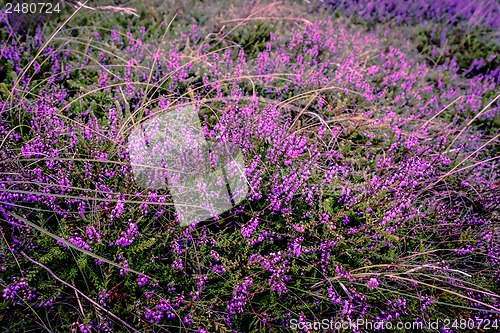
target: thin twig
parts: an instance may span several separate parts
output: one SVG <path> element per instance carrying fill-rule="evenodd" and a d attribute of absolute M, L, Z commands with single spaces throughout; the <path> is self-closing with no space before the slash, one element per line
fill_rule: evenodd
<path fill-rule="evenodd" d="M 135 8 L 126 7 L 110 6 L 103 6 L 91 7 L 84 4 L 79 1 L 76 4 L 81 8 L 83 8 L 95 11 L 96 9 L 101 10 L 110 10 L 114 12 L 117 12 L 121 14 L 133 15 L 137 17 L 139 17 Z"/>

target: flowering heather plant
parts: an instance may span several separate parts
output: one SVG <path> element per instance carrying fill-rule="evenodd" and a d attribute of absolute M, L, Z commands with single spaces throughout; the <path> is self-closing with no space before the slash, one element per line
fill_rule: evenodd
<path fill-rule="evenodd" d="M 320 4 L 340 15 L 348 16 L 359 24 L 375 28 L 382 24 L 391 26 L 410 27 L 405 30 L 405 34 L 417 43 L 417 49 L 430 64 L 444 64 L 452 61 L 459 65 L 457 70 L 469 77 L 477 75 L 485 75 L 495 79 L 497 84 L 500 82 L 499 61 L 498 54 L 500 50 L 497 32 L 500 27 L 500 6 L 496 0 L 453 0 L 441 1 L 419 0 L 402 2 L 390 0 L 378 1 L 366 0 L 356 1 L 330 0 Z"/>
<path fill-rule="evenodd" d="M 326 17 L 318 8 L 302 20 L 291 14 L 278 23 L 260 15 L 308 8 L 292 3 L 268 3 L 252 9 L 245 19 L 227 20 L 228 27 L 221 29 L 216 14 L 210 21 L 196 4 L 191 10 L 209 23 L 192 24 L 189 11 L 150 30 L 140 18 L 157 22 L 157 16 L 138 9 L 139 19 L 128 16 L 99 21 L 101 13 L 85 9 L 55 30 L 51 23 L 24 34 L 13 34 L 8 21 L 2 20 L 0 55 L 0 230 L 1 234 L 0 271 L 0 327 L 5 331 L 37 330 L 87 332 L 155 331 L 226 332 L 292 331 L 294 323 L 302 323 L 299 330 L 312 332 L 307 323 L 317 321 L 428 322 L 438 319 L 470 318 L 477 326 L 485 319 L 500 320 L 500 261 L 498 153 L 499 106 L 498 71 L 468 72 L 452 57 L 441 63 L 426 62 L 377 30 L 366 31 L 344 19 Z M 241 153 L 244 169 L 227 168 L 226 179 L 243 175 L 249 192 L 231 193 L 231 201 L 246 195 L 231 208 L 199 223 L 184 225 L 174 202 L 175 191 L 186 175 L 171 172 L 170 165 L 194 172 L 199 168 L 216 168 L 227 157 L 216 150 L 196 152 L 199 134 L 214 148 L 231 145 Z M 172 129 L 156 123 L 180 109 L 197 112 L 201 132 L 182 132 L 185 146 L 170 147 L 164 136 Z M 176 155 L 154 160 L 154 171 L 134 178 L 134 169 L 158 151 L 177 149 Z M 401 8 L 375 9 L 395 26 L 404 22 Z M 448 16 L 437 4 L 429 4 L 426 19 L 442 23 Z M 141 130 L 150 135 L 143 145 L 130 149 L 130 136 Z M 202 182 L 194 185 L 207 203 L 219 198 L 220 193 L 204 190 Z M 357 12 L 361 3 L 341 2 L 346 14 Z M 458 12 L 454 16 L 459 23 L 480 14 Z M 476 25 L 494 29 L 490 13 Z M 448 332 L 465 331 L 450 326 Z M 158 125 L 159 131 L 144 131 Z M 361 327 L 352 332 L 371 331 Z"/>

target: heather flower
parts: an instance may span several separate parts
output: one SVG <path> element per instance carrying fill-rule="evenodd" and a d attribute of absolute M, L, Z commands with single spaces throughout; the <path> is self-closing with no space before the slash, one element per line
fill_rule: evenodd
<path fill-rule="evenodd" d="M 183 269 L 183 266 L 182 259 L 177 259 L 173 262 L 172 267 L 174 269 L 179 270 Z"/>
<path fill-rule="evenodd" d="M 329 220 L 330 218 L 329 214 L 325 213 L 322 213 L 319 217 L 319 221 L 322 223 L 326 224 Z"/>
<path fill-rule="evenodd" d="M 112 210 L 111 214 L 111 218 L 119 218 L 122 213 L 123 213 L 124 209 L 124 202 L 122 198 L 119 198 L 114 209 Z M 111 176 L 111 177 L 114 175 L 108 175 L 108 177 Z"/>
<path fill-rule="evenodd" d="M 218 261 L 219 259 L 220 261 L 220 257 L 219 253 L 213 250 L 210 250 L 210 254 L 214 260 Z"/>
<path fill-rule="evenodd" d="M 466 25 L 495 28 L 497 11 L 484 11 L 489 0 L 473 3 L 467 0 L 442 4 L 426 1 L 402 6 L 364 0 L 329 3 L 368 22 L 418 24 L 436 45 L 424 46 L 427 62 L 422 62 L 390 37 L 391 30 L 347 28 L 334 19 L 305 24 L 283 36 L 273 31 L 258 37 L 256 47 L 228 48 L 203 36 L 204 26 L 176 26 L 158 49 L 147 44 L 145 28 L 131 25 L 129 31 L 89 29 L 85 51 L 74 53 L 71 36 L 61 50 L 58 37 L 48 44 L 37 59 L 33 58 L 45 41 L 41 27 L 33 38 L 9 34 L 9 23 L 0 28 L 7 38 L 0 48 L 0 90 L 13 92 L 1 103 L 0 134 L 8 139 L 0 141 L 0 213 L 5 222 L 0 228 L 14 254 L 21 250 L 65 278 L 77 266 L 66 259 L 67 247 L 51 249 L 44 237 L 32 238 L 35 231 L 10 215 L 14 213 L 30 219 L 47 219 L 43 226 L 59 237 L 77 227 L 86 226 L 83 234 L 70 236 L 69 242 L 80 248 L 103 247 L 105 256 L 114 256 L 121 268 L 119 274 L 99 260 L 91 259 L 89 277 L 84 282 L 97 291 L 97 302 L 133 321 L 139 330 L 187 326 L 204 333 L 205 318 L 222 330 L 240 327 L 248 321 L 261 322 L 265 330 L 288 325 L 294 312 L 301 323 L 334 315 L 343 320 L 374 318 L 380 321 L 432 319 L 443 305 L 426 296 L 430 289 L 437 300 L 449 286 L 467 295 L 466 305 L 477 310 L 477 318 L 495 315 L 482 310 L 486 304 L 499 308 L 494 291 L 470 293 L 463 289 L 473 272 L 481 291 L 497 282 L 500 250 L 494 217 L 498 204 L 493 141 L 483 146 L 492 136 L 498 101 L 481 111 L 496 93 L 500 71 L 494 68 L 498 58 L 487 53 L 463 65 L 463 57 L 445 44 L 452 40 L 450 27 Z M 228 179 L 243 170 L 250 190 L 247 200 L 220 216 L 188 228 L 178 229 L 179 216 L 171 207 L 171 195 L 163 188 L 142 191 L 130 177 L 132 156 L 123 148 L 127 133 L 152 115 L 188 103 L 199 109 L 205 139 L 218 143 L 235 143 L 245 156 L 245 170 L 224 169 Z M 416 278 L 406 285 L 394 277 L 409 269 L 407 265 L 441 275 L 434 289 Z M 17 279 L 2 291 L 8 308 L 21 297 L 29 300 L 36 291 Z M 19 267 L 28 267 L 22 256 L 0 256 L 0 273 L 5 285 Z M 417 293 L 423 297 L 385 300 L 378 292 L 364 292 L 379 289 L 382 274 L 392 282 L 385 286 L 400 294 Z M 146 238 L 138 244 L 138 225 L 130 220 L 124 230 L 116 229 L 126 215 L 143 217 Z M 29 271 L 30 284 L 38 283 L 48 295 L 45 270 Z M 433 238 L 424 242 L 426 265 L 417 266 L 424 256 L 406 252 L 418 247 L 421 233 Z M 87 324 L 75 323 L 74 330 L 98 330 L 105 326 L 93 319 Z M 129 270 L 126 258 L 132 258 L 143 274 L 124 276 Z M 163 180 L 170 187 L 177 182 L 159 171 L 147 181 Z M 212 151 L 207 155 L 212 169 L 224 162 Z M 26 312 L 24 303 L 18 302 L 8 316 Z M 183 277 L 161 274 L 164 264 Z M 62 321 L 71 322 L 63 310 L 52 308 Z M 179 166 L 198 157 L 186 152 Z M 145 276 L 163 275 L 157 286 Z M 203 191 L 203 199 L 218 198 L 216 193 Z M 366 278 L 366 267 L 373 267 L 375 276 Z M 456 239 L 462 240 L 457 249 L 447 247 Z M 52 300 L 35 302 L 35 311 Z M 71 295 L 67 302 L 78 308 L 77 299 Z M 116 295 L 132 305 L 122 308 Z M 435 28 L 434 21 L 441 19 L 444 29 Z M 59 217 L 76 224 L 54 223 Z M 45 260 L 57 256 L 57 265 Z M 469 41 L 476 43 L 473 28 Z M 200 181 L 192 186 L 207 189 Z M 27 315 L 26 326 L 35 322 Z M 464 261 L 481 260 L 471 266 Z M 445 295 L 450 304 L 456 297 Z M 240 193 L 231 192 L 233 201 Z"/>
<path fill-rule="evenodd" d="M 378 279 L 376 278 L 370 278 L 367 284 L 367 287 L 372 290 L 376 289 L 378 287 L 379 283 Z"/>
<path fill-rule="evenodd" d="M 123 257 L 122 254 L 119 254 L 117 258 L 119 263 L 124 267 L 127 268 L 129 267 L 128 262 L 128 260 Z M 119 273 L 121 277 L 122 276 L 128 273 L 129 271 L 125 269 L 121 268 L 120 269 Z"/>
<path fill-rule="evenodd" d="M 246 280 L 238 284 L 235 288 L 233 292 L 232 300 L 228 303 L 227 307 L 230 315 L 235 315 L 239 313 L 244 313 L 244 306 L 246 305 L 248 296 L 248 289 L 253 283 L 252 279 L 246 279 Z"/>
<path fill-rule="evenodd" d="M 335 305 L 340 304 L 341 300 L 341 298 L 333 288 L 330 284 L 327 289 L 328 297 L 331 303 L 331 304 Z"/>
<path fill-rule="evenodd" d="M 69 243 L 70 242 L 77 247 L 81 248 L 85 250 L 92 251 L 92 250 L 88 244 L 81 238 L 76 236 L 72 236 L 68 238 Z"/>
<path fill-rule="evenodd" d="M 219 275 L 224 273 L 225 271 L 226 273 L 226 269 L 223 265 L 217 264 L 213 266 L 212 270 L 214 273 Z"/>
<path fill-rule="evenodd" d="M 91 330 L 90 326 L 86 325 L 82 323 L 78 323 L 78 327 L 80 332 L 83 333 L 90 333 L 91 331 Z"/>
<path fill-rule="evenodd" d="M 349 279 L 350 277 L 350 276 L 349 272 L 345 270 L 342 266 L 338 265 L 336 266 L 335 267 L 335 271 L 338 276 L 345 279 Z"/>
<path fill-rule="evenodd" d="M 430 305 L 433 304 L 433 301 L 431 297 L 427 295 L 424 295 L 420 297 L 420 308 L 422 312 L 425 312 Z"/>
<path fill-rule="evenodd" d="M 24 278 L 14 278 L 12 283 L 8 285 L 3 290 L 2 297 L 7 300 L 11 300 L 14 304 L 18 304 L 22 302 L 29 302 L 38 298 L 36 294 L 36 288 L 31 288 Z"/>
<path fill-rule="evenodd" d="M 258 219 L 256 218 L 251 218 L 247 225 L 242 226 L 241 231 L 241 233 L 245 238 L 249 238 L 256 229 L 257 229 L 258 225 Z"/>
<path fill-rule="evenodd" d="M 152 323 L 154 323 L 159 324 L 161 319 L 162 319 L 162 313 L 159 311 L 154 311 L 149 308 L 150 307 L 145 307 L 144 314 L 145 319 Z"/>
<path fill-rule="evenodd" d="M 302 247 L 302 243 L 304 240 L 304 238 L 302 237 L 298 237 L 294 239 L 293 239 L 289 248 L 291 247 L 291 251 L 294 254 L 292 255 L 298 258 L 304 251 L 304 250 Z"/>
<path fill-rule="evenodd" d="M 285 283 L 290 281 L 290 277 L 284 274 L 288 271 L 288 265 L 287 265 L 289 261 L 286 254 L 279 252 L 275 253 L 272 253 L 267 256 L 255 255 L 250 255 L 249 262 L 252 263 L 257 262 L 270 273 L 271 273 L 268 282 L 271 291 L 275 291 L 280 294 L 287 293 L 288 289 Z"/>
<path fill-rule="evenodd" d="M 107 289 L 103 289 L 99 292 L 98 297 L 98 301 L 100 305 L 106 306 L 106 301 L 109 297 L 109 293 L 105 290 Z"/>
<path fill-rule="evenodd" d="M 86 229 L 87 236 L 90 241 L 93 242 L 94 240 L 97 242 L 101 242 L 101 235 L 97 231 L 94 226 L 87 226 Z"/>
<path fill-rule="evenodd" d="M 138 232 L 138 228 L 136 224 L 130 222 L 128 227 L 127 230 L 122 232 L 119 238 L 115 241 L 115 245 L 122 246 L 128 246 L 132 244 Z"/>
<path fill-rule="evenodd" d="M 475 248 L 468 244 L 463 248 L 461 249 L 457 249 L 453 251 L 459 255 L 465 255 L 469 253 L 474 252 Z"/>
<path fill-rule="evenodd" d="M 148 278 L 145 276 L 139 276 L 138 278 L 138 282 L 137 282 L 140 287 L 141 285 L 141 287 L 147 284 L 148 282 Z"/>

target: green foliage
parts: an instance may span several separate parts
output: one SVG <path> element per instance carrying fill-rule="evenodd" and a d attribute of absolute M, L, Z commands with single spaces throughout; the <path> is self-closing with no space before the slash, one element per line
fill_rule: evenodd
<path fill-rule="evenodd" d="M 397 84 L 390 86 L 384 98 L 370 103 L 361 96 L 334 89 L 320 96 L 330 108 L 321 107 L 306 100 L 297 101 L 291 110 L 284 108 L 279 122 L 302 113 L 303 136 L 321 143 L 316 148 L 321 151 L 332 144 L 344 157 L 335 163 L 351 166 L 349 174 L 335 177 L 323 184 L 323 172 L 334 162 L 324 159 L 312 168 L 308 186 L 318 185 L 320 195 L 311 206 L 296 198 L 292 198 L 293 216 L 273 212 L 260 221 L 252 236 L 271 230 L 280 236 L 250 245 L 240 229 L 255 213 L 268 209 L 266 198 L 242 203 L 245 209 L 239 214 L 223 214 L 218 221 L 206 221 L 186 232 L 174 221 L 172 207 L 149 202 L 148 191 L 137 188 L 131 179 L 125 156 L 120 154 L 124 136 L 98 136 L 85 139 L 94 120 L 97 127 L 111 133 L 109 110 L 117 110 L 118 127 L 128 129 L 148 111 L 154 110 L 170 80 L 157 81 L 158 91 L 148 91 L 145 104 L 120 89 L 98 89 L 100 69 L 92 60 L 81 68 L 76 66 L 85 60 L 98 57 L 97 47 L 115 52 L 103 64 L 117 67 L 116 74 L 124 76 L 126 66 L 120 58 L 127 53 L 126 46 L 113 42 L 94 41 L 93 28 L 104 33 L 112 29 L 138 37 L 142 26 L 149 25 L 143 41 L 163 48 L 161 39 L 174 10 L 181 10 L 165 38 L 184 52 L 181 64 L 191 62 L 190 47 L 206 35 L 212 51 L 230 46 L 232 60 L 237 59 L 238 50 L 243 49 L 249 62 L 271 42 L 271 32 L 289 34 L 270 20 L 250 20 L 225 35 L 237 22 L 224 30 L 211 17 L 224 11 L 212 1 L 156 2 L 138 4 L 141 19 L 112 14 L 79 15 L 68 24 L 56 46 L 68 41 L 80 53 L 70 54 L 62 64 L 72 66 L 68 79 L 60 79 L 61 88 L 68 92 L 67 101 L 72 106 L 55 105 L 63 120 L 82 123 L 82 130 L 76 132 L 69 175 L 73 188 L 62 195 L 86 198 L 87 206 L 71 218 L 59 219 L 52 212 L 40 211 L 36 216 L 40 225 L 63 239 L 73 236 L 85 237 L 86 227 L 95 227 L 104 241 L 88 240 L 92 253 L 143 273 L 149 279 L 142 286 L 138 281 L 142 276 L 99 261 L 87 254 L 61 245 L 46 234 L 32 235 L 25 254 L 48 268 L 58 277 L 99 303 L 109 312 L 147 331 L 183 331 L 182 317 L 194 314 L 192 327 L 203 327 L 210 332 L 230 332 L 219 314 L 225 312 L 235 289 L 245 277 L 252 277 L 254 283 L 248 289 L 248 307 L 233 317 L 234 329 L 243 332 L 281 331 L 285 328 L 275 323 L 288 312 L 295 319 L 303 312 L 310 318 L 319 315 L 332 318 L 342 311 L 341 305 L 333 305 L 326 290 L 328 284 L 345 299 L 352 299 L 362 292 L 375 308 L 385 306 L 387 299 L 401 296 L 408 297 L 408 314 L 420 313 L 419 295 L 402 295 L 409 281 L 399 277 L 433 283 L 433 270 L 424 270 L 411 274 L 408 270 L 459 247 L 474 243 L 478 236 L 473 230 L 457 230 L 456 243 L 434 243 L 443 236 L 434 224 L 442 216 L 429 209 L 425 218 L 410 217 L 401 222 L 403 228 L 396 233 L 388 231 L 396 222 L 379 223 L 397 197 L 392 184 L 354 204 L 342 202 L 342 190 L 346 183 L 355 189 L 367 184 L 369 170 L 390 174 L 400 170 L 376 168 L 377 164 L 399 139 L 387 124 L 368 125 L 355 116 L 362 111 L 386 112 L 381 108 L 401 93 Z M 77 298 L 73 290 L 54 281 L 43 268 L 12 252 L 0 241 L 3 272 L 25 271 L 25 280 L 35 287 L 41 300 L 57 299 L 55 308 L 34 310 L 59 324 L 53 331 L 71 331 L 74 322 L 87 323 L 109 316 L 94 304 Z M 417 37 L 418 50 L 436 64 L 445 62 L 440 53 L 456 58 L 461 68 L 467 68 L 473 60 L 499 53 L 498 44 L 490 43 L 487 37 L 492 32 L 452 30 L 445 35 L 451 43 L 443 45 L 435 38 L 442 32 L 420 27 Z M 294 277 L 286 294 L 268 290 L 271 273 L 259 261 L 249 262 L 251 255 L 256 253 L 265 256 L 289 249 L 290 241 L 302 236 L 304 253 L 299 259 L 290 257 L 289 270 L 281 274 Z M 214 92 L 203 86 L 203 78 L 211 74 L 210 59 L 191 63 L 193 69 L 176 88 L 175 103 L 189 102 L 194 95 L 193 89 L 200 89 L 210 98 Z M 441 305 L 426 315 L 430 317 L 463 315 L 457 308 L 468 303 L 456 295 L 432 287 L 420 286 Z M 142 318 L 146 306 L 153 311 L 163 297 L 174 303 L 177 296 L 191 299 L 175 308 L 175 326 L 164 322 L 156 326 Z M 294 87 L 285 93 L 267 92 L 267 85 L 257 84 L 257 95 L 282 102 L 314 89 L 313 84 Z M 10 63 L 0 62 L 0 97 L 6 98 L 17 78 Z M 9 114 L 10 122 L 22 139 L 29 139 L 31 119 L 28 111 Z M 201 101 L 207 107 L 199 116 L 210 131 L 218 121 L 224 104 L 217 100 L 212 103 Z M 306 126 L 317 120 L 311 114 L 317 115 L 339 129 L 338 136 L 328 134 L 316 141 L 316 125 L 307 131 Z M 269 163 L 264 165 L 262 193 L 268 193 L 272 174 L 287 175 L 294 166 L 293 161 L 289 169 Z M 132 222 L 137 224 L 139 231 L 132 244 L 126 246 L 108 245 L 117 240 Z M 248 96 L 253 93 L 253 82 L 243 80 L 222 88 L 227 95 L 238 88 Z M 2 299 L 0 306 L 0 319 L 23 316 L 18 308 Z M 40 93 L 47 79 L 31 70 L 27 74 L 32 80 L 30 93 Z M 499 116 L 473 124 L 481 131 L 500 126 Z M 374 291 L 367 288 L 364 279 L 379 274 L 384 286 Z M 254 155 L 264 157 L 272 143 L 263 140 L 254 143 Z M 412 150 L 400 145 L 392 162 L 396 164 L 413 155 Z M 145 82 L 150 71 L 139 66 L 132 71 L 132 81 Z M 44 172 L 51 172 L 46 161 L 24 161 L 18 161 L 19 168 L 35 164 Z M 493 284 L 473 275 L 464 284 L 495 288 Z M 355 273 L 359 279 L 354 282 L 338 276 L 337 266 Z M 498 57 L 470 74 L 477 75 L 498 66 Z M 118 206 L 118 194 L 124 194 L 123 211 L 119 217 L 109 217 Z M 190 24 L 199 24 L 199 40 L 189 40 Z M 324 260 L 319 248 L 329 241 L 335 244 Z M 95 209 L 99 197 L 107 197 L 111 202 L 100 211 Z M 268 84 L 278 88 L 288 87 L 288 79 L 277 79 Z M 64 144 L 48 136 L 51 148 L 64 150 Z M 442 115 L 442 120 L 451 123 L 456 117 L 453 110 Z M 20 331 L 14 324 L 1 322 L 0 329 Z M 459 188 L 461 179 L 450 177 L 447 186 Z M 45 28 L 50 32 L 63 17 L 49 22 Z M 89 153 L 103 153 L 102 161 L 90 159 Z M 374 86 L 381 84 L 384 74 L 372 77 Z M 483 97 L 483 106 L 496 95 L 492 91 Z M 326 223 L 319 222 L 321 212 L 329 215 Z M 276 321 L 265 325 L 263 313 Z M 215 270 L 215 262 L 226 270 L 222 273 Z M 422 196 L 434 194 L 416 187 Z M 114 324 L 113 331 L 126 331 L 118 324 Z M 23 54 L 22 65 L 26 65 L 29 54 Z M 450 80 L 446 72 L 440 72 L 444 81 Z M 165 65 L 156 63 L 153 74 Z M 427 140 L 436 140 L 435 135 L 430 131 Z M 223 255 L 214 261 L 212 251 Z M 299 46 L 291 57 L 303 53 Z M 27 321 L 32 325 L 37 319 L 32 315 Z M 0 281 L 3 289 L 12 281 Z M 438 75 L 428 80 L 437 85 Z M 310 155 L 302 154 L 297 159 L 308 159 Z M 88 174 L 97 175 L 99 181 L 89 178 Z M 183 270 L 173 266 L 180 260 Z M 434 45 L 438 49 L 436 57 L 432 55 Z M 419 262 L 411 257 L 420 254 Z M 410 121 L 408 127 L 420 125 Z M 376 64 L 367 59 L 367 66 Z M 41 73 L 48 71 L 42 64 Z M 6 37 L 0 28 L 0 38 Z M 312 60 L 306 54 L 304 62 Z M 28 207 L 30 212 L 40 207 Z M 362 232 L 350 232 L 358 227 Z"/>

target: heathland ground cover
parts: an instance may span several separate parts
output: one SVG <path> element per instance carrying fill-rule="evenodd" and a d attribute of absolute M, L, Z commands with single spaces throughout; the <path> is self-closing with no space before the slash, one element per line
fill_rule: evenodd
<path fill-rule="evenodd" d="M 499 127 L 499 8 L 495 0 L 266 2 L 194 1 L 171 1 L 64 3 L 62 12 L 49 18 L 30 17 L 19 26 L 19 18 L 0 11 L 0 329 L 6 332 L 246 332 L 319 331 L 307 323 L 325 320 L 337 323 L 360 320 L 389 323 L 403 322 L 426 323 L 442 319 L 439 330 L 421 328 L 430 332 L 477 332 L 489 325 L 491 332 L 500 330 L 500 230 Z M 181 228 L 169 189 L 144 189 L 134 181 L 127 144 L 128 135 L 147 119 L 186 107 L 197 109 L 205 138 L 211 142 L 236 144 L 243 154 L 249 190 L 247 198 L 229 211 L 207 221 Z M 349 327 L 338 332 L 372 332 L 364 327 Z"/>

